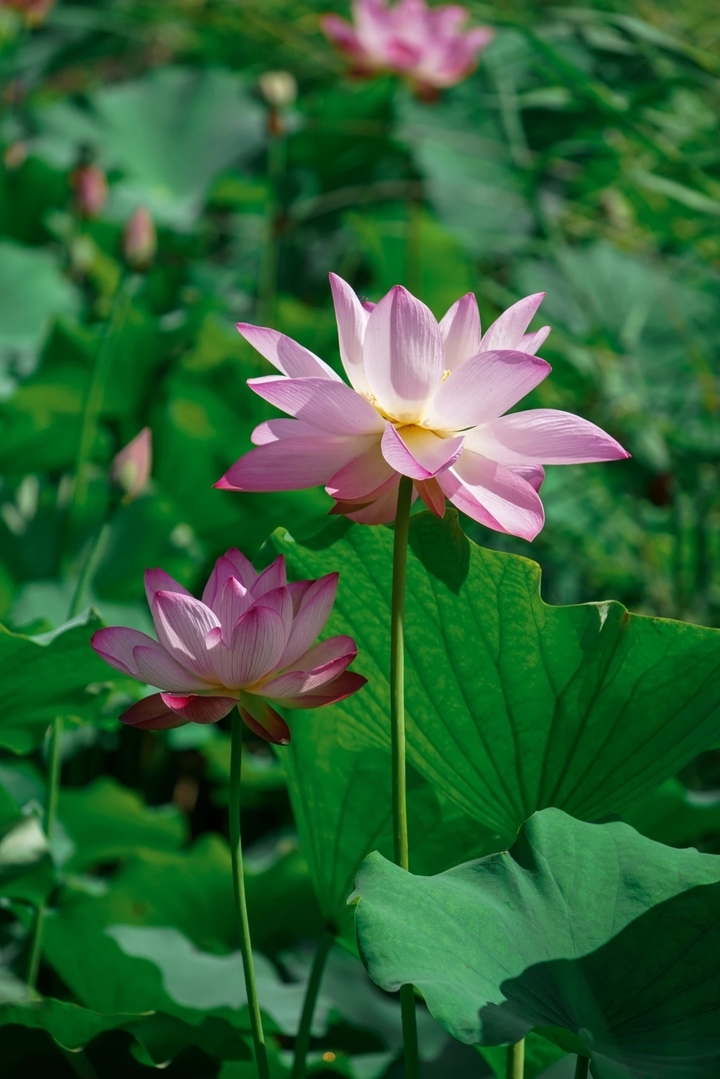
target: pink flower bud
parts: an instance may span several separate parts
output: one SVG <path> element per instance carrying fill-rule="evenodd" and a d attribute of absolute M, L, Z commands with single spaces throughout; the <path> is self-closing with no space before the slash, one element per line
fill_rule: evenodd
<path fill-rule="evenodd" d="M 155 256 L 157 248 L 157 236 L 155 226 L 150 212 L 144 207 L 140 207 L 133 212 L 126 225 L 123 237 L 123 253 L 127 262 L 132 269 L 139 271 L 143 271 L 149 268 Z"/>
<path fill-rule="evenodd" d="M 110 474 L 115 483 L 121 488 L 127 501 L 132 501 L 138 498 L 143 492 L 150 477 L 152 465 L 152 442 L 150 427 L 146 427 L 118 453 L 110 466 Z"/>
<path fill-rule="evenodd" d="M 33 27 L 41 25 L 47 17 L 55 3 L 55 0 L 0 0 L 0 7 L 12 9 L 22 16 L 28 26 Z"/>
<path fill-rule="evenodd" d="M 107 199 L 108 189 L 106 176 L 103 170 L 95 164 L 90 163 L 79 166 L 72 174 L 71 181 L 78 208 L 82 216 L 88 218 L 96 216 L 101 212 Z"/>

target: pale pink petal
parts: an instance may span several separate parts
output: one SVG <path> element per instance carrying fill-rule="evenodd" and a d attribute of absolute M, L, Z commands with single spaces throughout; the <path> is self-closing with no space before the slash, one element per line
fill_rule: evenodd
<path fill-rule="evenodd" d="M 539 293 L 525 297 L 510 307 L 492 324 L 483 337 L 481 347 L 483 352 L 502 350 L 519 350 L 520 342 L 529 324 L 545 297 L 545 293 Z"/>
<path fill-rule="evenodd" d="M 275 668 L 285 647 L 287 638 L 285 624 L 282 618 L 276 611 L 258 604 L 251 608 L 238 622 L 234 631 L 231 644 L 231 678 L 226 684 L 230 687 L 244 687 L 252 685 Z"/>
<path fill-rule="evenodd" d="M 268 699 L 280 704 L 284 704 L 301 697 L 322 692 L 327 685 L 335 680 L 349 665 L 355 657 L 354 653 L 328 662 L 321 669 L 314 671 L 302 671 L 296 670 L 285 672 L 264 685 L 262 689 L 263 695 Z"/>
<path fill-rule="evenodd" d="M 377 305 L 369 317 L 365 336 L 364 353 L 365 371 L 373 393 L 382 409 L 395 420 L 401 422 L 414 422 L 423 410 L 429 398 L 440 385 L 444 368 L 443 344 L 439 326 L 429 309 L 401 286 L 395 286 Z"/>
<path fill-rule="evenodd" d="M 134 650 L 134 659 L 138 672 L 137 676 L 148 684 L 167 691 L 182 693 L 194 692 L 208 689 L 212 681 L 202 679 L 193 671 L 188 670 L 156 642 L 149 640 L 147 644 L 137 645 Z"/>
<path fill-rule="evenodd" d="M 299 596 L 297 586 L 290 585 L 291 594 L 297 606 L 290 634 L 285 648 L 278 662 L 278 669 L 283 669 L 294 663 L 301 657 L 305 655 L 324 627 L 334 603 L 337 591 L 338 573 L 332 573 L 312 582 L 301 582 L 306 586 Z M 296 590 L 293 595 L 293 586 Z"/>
<path fill-rule="evenodd" d="M 235 578 L 246 588 L 252 585 L 256 578 L 257 574 L 251 564 L 237 548 L 232 548 L 217 560 L 203 592 L 202 602 L 212 609 L 218 595 L 228 579 Z"/>
<path fill-rule="evenodd" d="M 287 644 L 293 623 L 293 603 L 290 591 L 286 585 L 282 585 L 264 592 L 255 602 L 253 606 L 261 606 L 273 611 L 279 615 L 283 624 L 283 651 Z"/>
<path fill-rule="evenodd" d="M 500 417 L 474 430 L 468 438 L 468 448 L 507 465 L 538 464 L 565 464 L 598 462 L 626 458 L 630 456 L 617 441 L 593 423 L 573 414 L 553 409 L 534 409 Z"/>
<path fill-rule="evenodd" d="M 272 329 L 239 322 L 236 328 L 247 341 L 276 368 L 291 378 L 300 378 L 307 377 L 327 380 L 340 381 L 339 376 L 321 359 L 290 338 Z"/>
<path fill-rule="evenodd" d="M 489 27 L 473 27 L 464 34 L 467 46 L 472 53 L 476 53 L 485 48 L 495 37 L 495 32 L 493 28 Z"/>
<path fill-rule="evenodd" d="M 219 489 L 262 492 L 297 490 L 326 484 L 332 475 L 352 459 L 362 453 L 377 440 L 377 436 L 355 438 L 322 436 L 316 439 L 306 438 L 288 438 L 256 447 L 239 459 L 215 485 Z"/>
<path fill-rule="evenodd" d="M 329 480 L 326 486 L 327 493 L 338 500 L 349 500 L 362 499 L 388 481 L 394 474 L 394 470 L 384 457 L 379 439 L 373 446 L 337 471 Z"/>
<path fill-rule="evenodd" d="M 144 578 L 145 590 L 148 603 L 152 608 L 153 598 L 156 592 L 161 590 L 189 596 L 191 593 L 176 581 L 162 569 L 157 568 L 155 569 L 148 569 L 145 573 Z"/>
<path fill-rule="evenodd" d="M 208 724 L 217 722 L 230 712 L 237 705 L 237 700 L 229 697 L 217 696 L 203 696 L 179 695 L 164 693 L 161 695 L 163 702 L 178 716 L 189 722 Z"/>
<path fill-rule="evenodd" d="M 481 326 L 477 301 L 473 293 L 468 293 L 453 304 L 439 324 L 444 343 L 445 370 L 452 371 L 479 351 L 481 338 Z"/>
<path fill-rule="evenodd" d="M 153 646 L 158 643 L 146 634 L 136 630 L 124 627 L 108 627 L 96 631 L 91 639 L 91 646 L 104 660 L 123 673 L 135 678 L 140 677 L 133 654 L 133 649 L 139 645 Z"/>
<path fill-rule="evenodd" d="M 298 420 L 286 418 L 279 418 L 264 422 L 256 427 L 251 434 L 251 440 L 254 445 L 262 445 L 288 438 L 311 437 L 315 438 L 324 436 L 324 432 L 318 428 Z"/>
<path fill-rule="evenodd" d="M 486 423 L 500 416 L 538 385 L 551 372 L 551 367 L 543 359 L 512 351 L 492 351 L 478 353 L 455 370 L 441 386 L 428 410 L 424 421 L 427 426 L 437 430 L 458 431 Z"/>
<path fill-rule="evenodd" d="M 354 672 L 346 670 L 331 682 L 327 684 L 316 692 L 310 692 L 284 700 L 287 707 L 303 709 L 323 707 L 340 701 L 359 691 L 367 682 L 366 678 Z"/>
<path fill-rule="evenodd" d="M 261 397 L 294 417 L 320 429 L 327 435 L 360 436 L 378 433 L 382 430 L 383 422 L 378 413 L 368 401 L 345 383 L 313 378 L 286 378 L 279 376 L 267 376 L 248 380 L 248 386 Z"/>
<path fill-rule="evenodd" d="M 336 635 L 316 644 L 299 657 L 292 665 L 292 671 L 297 672 L 315 674 L 322 674 L 329 664 L 343 660 L 346 667 L 356 656 L 358 651 L 357 646 L 353 638 L 347 635 Z"/>
<path fill-rule="evenodd" d="M 159 641 L 168 652 L 181 663 L 201 677 L 211 677 L 213 672 L 208 660 L 205 639 L 210 630 L 220 625 L 218 618 L 209 607 L 193 597 L 171 592 L 160 591 L 155 594 L 152 605 L 152 614 Z"/>
<path fill-rule="evenodd" d="M 352 503 L 340 504 L 331 512 L 341 512 L 350 519 L 358 523 L 369 524 L 379 524 L 388 523 L 394 520 L 396 515 L 399 480 L 399 476 L 397 484 L 369 505 L 358 510 L 354 509 Z M 414 490 L 412 500 L 415 501 L 418 492 Z"/>
<path fill-rule="evenodd" d="M 338 328 L 340 353 L 344 368 L 351 384 L 360 393 L 368 395 L 370 390 L 363 363 L 363 343 L 369 314 L 363 307 L 355 293 L 345 281 L 334 273 L 330 273 L 329 277 Z"/>
<path fill-rule="evenodd" d="M 251 606 L 253 602 L 253 594 L 240 583 L 234 576 L 230 576 L 224 582 L 212 606 L 213 611 L 219 619 L 224 641 L 229 644 L 234 627 L 238 620 Z"/>
<path fill-rule="evenodd" d="M 446 497 L 436 479 L 431 479 L 424 481 L 415 481 L 415 487 L 420 497 L 428 509 L 439 518 L 443 519 L 446 508 Z"/>
<path fill-rule="evenodd" d="M 290 731 L 284 719 L 264 700 L 255 694 L 243 693 L 239 709 L 243 720 L 250 730 L 264 740 L 279 745 L 287 745 L 290 741 Z"/>
<path fill-rule="evenodd" d="M 287 584 L 287 574 L 285 558 L 282 555 L 277 558 L 257 576 L 252 588 L 252 594 L 254 599 L 256 599 L 272 589 L 278 588 Z"/>
<path fill-rule="evenodd" d="M 541 487 L 545 478 L 545 471 L 542 465 L 533 464 L 531 465 L 511 465 L 511 470 L 519 475 L 524 479 L 539 493 Z"/>
<path fill-rule="evenodd" d="M 533 333 L 527 334 L 521 337 L 517 347 L 518 351 L 524 352 L 533 355 L 535 355 L 546 339 L 551 331 L 551 326 L 545 326 Z"/>
<path fill-rule="evenodd" d="M 162 695 L 158 693 L 145 698 L 137 702 L 119 716 L 122 723 L 141 729 L 156 730 L 165 730 L 185 725 L 188 721 L 168 708 L 162 699 Z"/>
<path fill-rule="evenodd" d="M 320 17 L 320 23 L 324 33 L 342 52 L 352 57 L 364 55 L 364 50 L 358 39 L 356 32 L 350 24 L 335 14 L 327 14 Z"/>
<path fill-rule="evenodd" d="M 426 480 L 452 465 L 462 453 L 464 436 L 442 439 L 431 431 L 415 427 L 405 427 L 398 430 L 388 423 L 382 440 L 382 452 L 389 465 L 398 472 L 417 480 Z"/>
<path fill-rule="evenodd" d="M 460 510 L 479 522 L 497 531 L 509 533 L 528 540 L 533 540 L 544 524 L 544 513 L 542 503 L 536 491 L 525 479 L 508 468 L 467 450 L 453 468 L 438 476 L 438 483 L 452 503 Z"/>

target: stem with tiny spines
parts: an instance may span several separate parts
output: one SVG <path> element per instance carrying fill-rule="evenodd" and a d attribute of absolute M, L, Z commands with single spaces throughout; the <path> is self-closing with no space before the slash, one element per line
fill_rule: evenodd
<path fill-rule="evenodd" d="M 319 991 L 327 959 L 335 939 L 335 935 L 330 929 L 326 929 L 318 944 L 315 954 L 305 995 L 298 1033 L 295 1044 L 293 1068 L 291 1079 L 304 1079 L 307 1054 L 310 1041 L 312 1025 Z"/>
<path fill-rule="evenodd" d="M 409 855 L 406 786 L 404 679 L 404 626 L 409 525 L 413 488 L 413 480 L 402 476 L 399 486 L 394 539 L 391 623 L 390 689 L 391 699 L 392 808 L 395 862 L 405 870 L 409 869 Z M 404 1048 L 406 1079 L 419 1079 L 420 1070 L 414 988 L 410 984 L 401 986 L 400 995 Z"/>
<path fill-rule="evenodd" d="M 270 1079 L 270 1073 L 257 989 L 244 884 L 240 822 L 241 768 L 242 755 L 243 723 L 239 711 L 236 707 L 232 713 L 229 825 L 232 863 L 233 886 L 250 1022 L 258 1074 L 258 1079 Z"/>
<path fill-rule="evenodd" d="M 51 847 L 56 818 L 60 782 L 61 758 L 62 717 L 57 716 L 50 728 L 50 739 L 48 771 L 47 802 L 45 820 L 45 830 L 49 847 Z M 42 951 L 42 940 L 47 902 L 44 898 L 38 906 L 32 934 L 28 967 L 27 981 L 32 990 L 36 987 Z"/>

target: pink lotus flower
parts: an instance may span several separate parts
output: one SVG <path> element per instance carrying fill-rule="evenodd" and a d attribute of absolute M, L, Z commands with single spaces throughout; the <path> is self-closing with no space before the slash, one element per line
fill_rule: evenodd
<path fill-rule="evenodd" d="M 122 722 L 145 729 L 165 729 L 189 723 L 216 723 L 237 705 L 247 726 L 266 741 L 287 745 L 291 736 L 286 723 L 268 701 L 293 708 L 315 708 L 339 701 L 359 690 L 367 679 L 346 669 L 358 653 L 353 639 L 338 635 L 313 645 L 326 622 L 336 595 L 337 573 L 315 580 L 287 584 L 284 559 L 280 557 L 259 575 L 238 549 L 232 549 L 218 559 L 200 601 L 160 569 L 148 570 L 144 580 L 158 641 L 134 629 L 117 627 L 97 631 L 90 642 L 97 653 L 119 671 L 163 690 L 138 702 L 121 716 Z"/>
<path fill-rule="evenodd" d="M 132 501 L 139 497 L 145 489 L 150 477 L 152 465 L 152 436 L 150 427 L 145 427 L 124 447 L 115 456 L 110 467 L 110 474 L 115 483 L 119 486 L 124 493 L 127 501 Z"/>
<path fill-rule="evenodd" d="M 482 336 L 477 301 L 469 293 L 451 307 L 439 324 L 428 308 L 401 286 L 395 286 L 377 305 L 361 303 L 343 279 L 330 274 L 342 359 L 351 387 L 314 354 L 275 330 L 238 323 L 239 332 L 282 374 L 251 379 L 247 384 L 259 395 L 294 418 L 267 421 L 255 429 L 251 439 L 257 446 L 233 465 L 215 487 L 252 492 L 300 489 L 322 484 L 337 503 L 333 511 L 367 524 L 394 520 L 400 476 L 412 477 L 416 494 L 440 517 L 444 514 L 446 497 L 465 514 L 497 531 L 532 540 L 544 525 L 544 511 L 538 492 L 544 477 L 543 465 L 606 461 L 629 456 L 617 441 L 589 421 L 554 409 L 536 409 L 503 415 L 550 373 L 550 365 L 534 355 L 549 333 L 549 326 L 528 334 L 526 330 L 545 294 L 532 295 L 511 306 Z"/>
<path fill-rule="evenodd" d="M 420 92 L 451 86 L 465 78 L 476 65 L 478 53 L 492 40 L 493 32 L 489 27 L 478 27 L 467 30 L 462 29 L 468 15 L 467 8 L 453 4 L 430 9 L 424 0 L 400 0 L 391 8 L 386 0 L 353 0 L 353 25 L 334 14 L 325 15 L 320 22 L 325 34 L 350 61 L 356 74 L 368 74 L 381 71 L 394 71 L 407 77 Z"/>

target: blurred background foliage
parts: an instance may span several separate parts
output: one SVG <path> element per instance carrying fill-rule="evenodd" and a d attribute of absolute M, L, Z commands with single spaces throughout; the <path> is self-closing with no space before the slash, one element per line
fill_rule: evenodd
<path fill-rule="evenodd" d="M 545 290 L 542 319 L 554 327 L 543 354 L 555 370 L 527 404 L 568 409 L 599 423 L 632 451 L 628 464 L 550 469 L 543 490 L 548 525 L 533 545 L 464 523 L 476 541 L 540 561 L 546 601 L 567 604 L 615 597 L 637 612 L 720 625 L 720 58 L 720 14 L 697 0 L 569 5 L 534 2 L 468 3 L 475 21 L 493 24 L 497 35 L 476 73 L 432 104 L 420 103 L 390 77 L 353 82 L 319 30 L 318 15 L 334 7 L 325 0 L 99 0 L 56 4 L 43 26 L 29 30 L 15 10 L 0 6 L 0 474 L 0 618 L 15 633 L 42 635 L 63 623 L 89 551 L 111 503 L 106 470 L 115 453 L 147 424 L 154 435 L 152 490 L 112 513 L 87 594 L 104 621 L 148 628 L 141 572 L 157 564 L 196 589 L 217 556 L 233 544 L 252 556 L 279 524 L 301 537 L 322 528 L 331 501 L 322 491 L 240 496 L 211 486 L 249 444 L 250 431 L 273 412 L 244 385 L 270 368 L 233 330 L 237 319 L 274 325 L 338 367 L 339 357 L 326 273 L 333 269 L 371 300 L 402 281 L 440 315 L 463 291 L 476 291 L 485 326 L 520 295 Z M 36 827 L 35 859 L 19 868 L 0 851 L 1 953 L 11 1008 L 28 902 L 47 891 L 50 860 L 62 870 L 40 987 L 44 992 L 110 1014 L 132 1010 L 122 988 L 150 979 L 144 1001 L 166 1017 L 163 1024 L 107 1027 L 81 1059 L 6 1013 L 2 1041 L 10 1075 L 64 1074 L 137 1075 L 172 1058 L 168 1075 L 246 1077 L 235 988 L 213 994 L 222 970 L 207 964 L 192 975 L 208 989 L 205 1017 L 168 998 L 168 928 L 219 963 L 231 937 L 224 825 L 230 750 L 221 729 L 186 728 L 160 736 L 118 729 L 117 714 L 133 687 L 102 691 L 103 669 L 62 654 L 36 671 L 68 694 L 84 679 L 98 681 L 91 721 L 79 706 L 66 709 L 59 832 L 50 859 L 41 834 L 44 711 L 24 730 L 21 706 L 0 721 L 1 834 Z M 293 826 L 282 765 L 252 742 L 245 793 L 251 910 L 257 943 L 271 959 L 264 973 L 281 1048 L 293 1028 L 292 980 L 308 968 L 303 943 L 319 934 L 323 921 Z M 359 1078 L 386 1075 L 399 1046 L 397 1015 L 340 951 L 317 1032 L 331 1027 L 334 1052 L 316 1067 Z M 720 851 L 720 752 L 705 753 L 677 779 L 627 813 L 635 827 L 664 842 Z M 122 253 L 123 226 L 138 205 L 149 208 L 158 230 L 158 254 L 146 274 L 127 270 Z M 479 1075 L 480 1058 L 427 1028 L 426 1075 Z M 107 175 L 107 200 L 91 215 L 78 209 L 76 172 L 90 161 Z M 273 116 L 257 80 L 272 69 L 292 73 L 298 97 Z M 121 946 L 127 970 L 105 984 L 119 945 L 104 932 L 122 909 L 146 934 Z M 86 490 L 80 498 L 73 479 L 82 437 L 91 438 Z M 95 369 L 101 362 L 108 371 L 94 418 L 86 408 Z M 11 682 L 22 649 L 0 655 Z"/>

